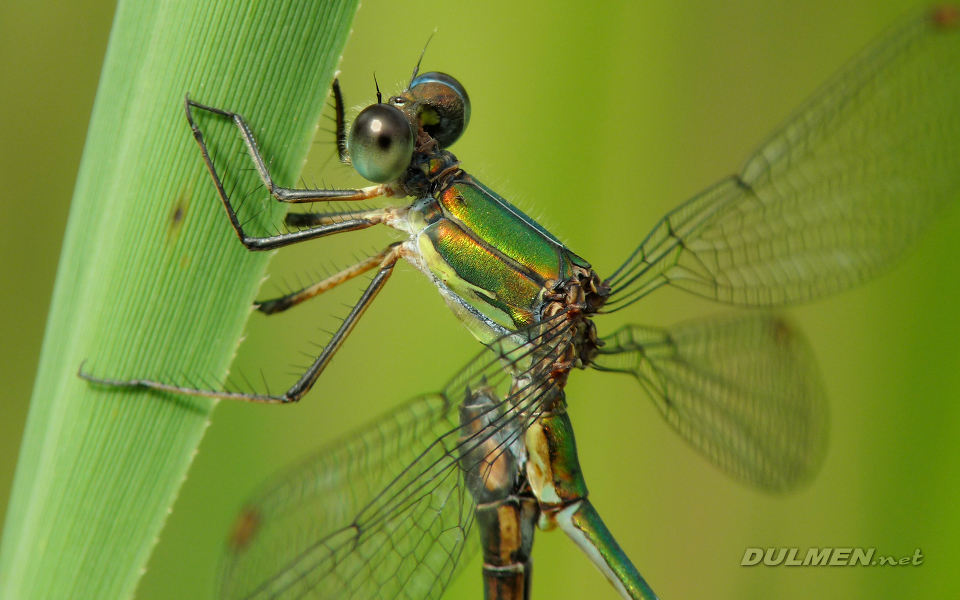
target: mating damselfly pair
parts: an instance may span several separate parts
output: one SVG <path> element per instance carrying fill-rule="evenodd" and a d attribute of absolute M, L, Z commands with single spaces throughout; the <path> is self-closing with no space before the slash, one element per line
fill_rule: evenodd
<path fill-rule="evenodd" d="M 478 543 L 471 526 L 480 530 L 489 597 L 522 597 L 529 591 L 527 562 L 534 526 L 539 521 L 563 527 L 626 596 L 651 594 L 590 507 L 579 471 L 562 389 L 571 370 L 586 367 L 632 373 L 651 394 L 671 425 L 720 467 L 761 488 L 787 489 L 815 472 L 822 456 L 825 429 L 822 393 L 803 345 L 780 319 L 763 314 L 697 322 L 671 329 L 629 327 L 598 337 L 591 317 L 624 308 L 665 283 L 731 304 L 777 306 L 821 297 L 870 277 L 893 261 L 948 201 L 957 200 L 960 89 L 951 82 L 960 55 L 955 10 L 943 9 L 918 20 L 874 47 L 843 71 L 749 160 L 740 175 L 724 181 L 667 215 L 619 270 L 600 272 L 469 174 L 447 150 L 469 121 L 467 92 L 452 78 L 433 73 L 413 77 L 407 93 L 366 110 L 355 122 L 348 155 L 378 185 L 364 191 L 273 190 L 280 199 L 314 201 L 412 195 L 413 205 L 359 212 L 293 214 L 287 220 L 302 231 L 246 244 L 262 249 L 383 223 L 410 234 L 410 238 L 300 295 L 259 304 L 263 313 L 282 309 L 366 270 L 377 271 L 367 292 L 312 369 L 282 397 L 249 396 L 245 399 L 282 402 L 298 398 L 308 389 L 401 257 L 409 260 L 435 283 L 454 312 L 490 349 L 457 375 L 442 393 L 414 400 L 265 492 L 241 518 L 223 588 L 225 597 L 436 597 Z M 266 182 L 270 177 L 250 132 L 235 114 L 212 108 L 216 115 L 236 119 Z M 175 384 L 140 381 L 136 384 L 189 393 Z M 381 142 L 376 124 L 391 134 Z M 231 200 L 218 183 L 228 213 Z"/>

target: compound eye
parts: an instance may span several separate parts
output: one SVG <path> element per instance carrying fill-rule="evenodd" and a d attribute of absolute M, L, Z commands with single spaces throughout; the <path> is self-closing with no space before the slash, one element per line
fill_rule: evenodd
<path fill-rule="evenodd" d="M 441 148 L 447 148 L 459 138 L 466 128 L 469 122 L 471 110 L 469 98 L 465 89 L 455 78 L 440 72 L 430 72 L 419 75 L 411 81 L 409 92 L 415 97 L 420 98 L 421 107 L 419 116 L 423 129 L 437 141 Z"/>
<path fill-rule="evenodd" d="M 385 183 L 398 179 L 410 165 L 414 148 L 414 136 L 409 122 L 401 110 L 388 104 L 374 104 L 364 109 L 353 122 L 348 140 L 348 150 L 354 167 L 361 176 L 370 181 L 377 183 Z"/>

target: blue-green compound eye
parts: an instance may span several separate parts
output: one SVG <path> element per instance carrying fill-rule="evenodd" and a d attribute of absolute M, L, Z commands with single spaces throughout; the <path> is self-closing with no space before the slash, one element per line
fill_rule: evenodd
<path fill-rule="evenodd" d="M 469 124 L 471 108 L 469 97 L 465 89 L 459 81 L 447 74 L 439 72 L 428 72 L 418 76 L 411 81 L 408 93 L 408 97 L 417 101 L 419 105 L 419 118 L 423 129 L 437 141 L 441 148 L 448 148 L 459 138 Z"/>
<path fill-rule="evenodd" d="M 352 125 L 348 141 L 348 150 L 354 167 L 361 176 L 370 181 L 377 183 L 385 183 L 397 179 L 410 165 L 414 148 L 414 136 L 407 118 L 401 110 L 388 104 L 374 104 L 362 110 Z"/>

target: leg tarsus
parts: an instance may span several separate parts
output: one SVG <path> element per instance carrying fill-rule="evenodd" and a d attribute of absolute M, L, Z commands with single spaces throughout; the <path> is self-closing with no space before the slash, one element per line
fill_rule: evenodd
<path fill-rule="evenodd" d="M 116 388 L 145 389 L 193 396 L 263 403 L 280 404 L 298 401 L 302 395 L 292 398 L 285 396 L 272 396 L 268 394 L 262 394 L 207 390 L 175 385 L 147 379 L 119 380 L 97 377 L 83 371 L 84 360 L 77 373 L 79 377 L 93 384 Z"/>

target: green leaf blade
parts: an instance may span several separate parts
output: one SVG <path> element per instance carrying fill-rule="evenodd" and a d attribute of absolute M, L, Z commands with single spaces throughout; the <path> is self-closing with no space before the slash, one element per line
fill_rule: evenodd
<path fill-rule="evenodd" d="M 320 3 L 296 0 L 255 3 L 123 2 L 119 3 L 76 188 L 23 445 L 0 551 L 0 597 L 110 598 L 131 596 L 208 422 L 211 400 L 91 386 L 75 375 L 82 360 L 95 374 L 113 377 L 180 377 L 182 373 L 225 377 L 270 254 L 244 251 L 228 224 L 182 112 L 183 95 L 248 114 L 282 184 L 294 182 L 308 147 L 357 5 L 356 0 Z M 228 123 L 214 126 L 212 142 L 237 137 Z M 236 189 L 251 189 L 256 180 L 248 174 L 236 175 Z M 264 219 L 278 218 L 283 207 L 266 205 Z"/>

